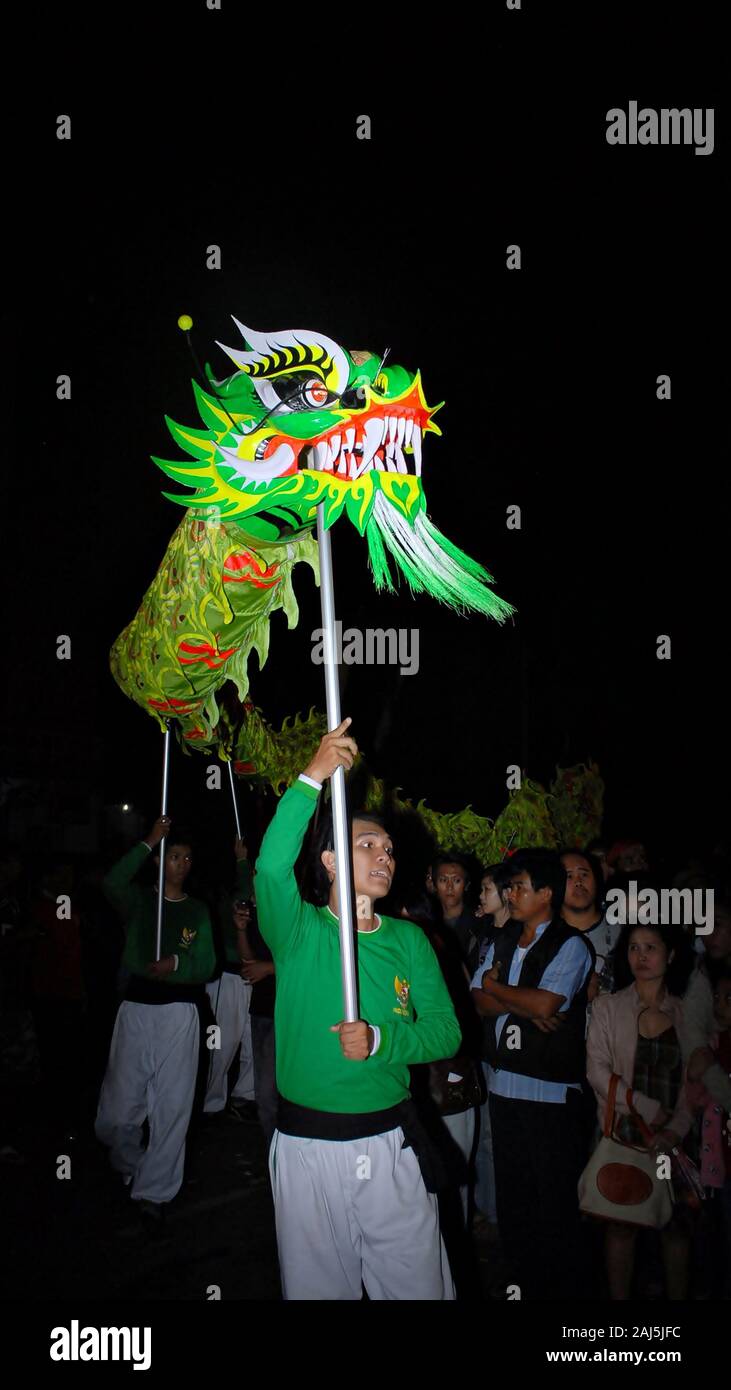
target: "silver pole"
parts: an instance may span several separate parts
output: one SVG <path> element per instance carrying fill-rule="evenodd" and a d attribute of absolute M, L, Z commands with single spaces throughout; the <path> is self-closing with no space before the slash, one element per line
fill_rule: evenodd
<path fill-rule="evenodd" d="M 241 841 L 241 828 L 236 793 L 233 766 L 233 761 L 229 760 L 227 764 L 229 776 L 233 806 L 237 836 Z"/>
<path fill-rule="evenodd" d="M 165 867 L 166 837 L 163 837 L 159 843 L 158 899 L 157 906 L 156 941 L 155 960 L 159 961 L 161 957 L 162 930 L 164 913 Z M 160 816 L 167 816 L 168 800 L 169 761 L 171 730 L 170 722 L 166 720 L 166 726 L 164 735 L 162 789 Z"/>
<path fill-rule="evenodd" d="M 340 765 L 331 778 L 336 877 L 339 913 L 341 968 L 345 1022 L 356 1022 L 359 1016 L 355 946 L 355 927 L 351 859 L 351 843 L 346 800 L 345 769 Z M 336 658 L 334 592 L 330 533 L 324 526 L 324 504 L 317 506 L 317 538 L 319 547 L 321 607 L 325 655 L 326 706 L 328 731 L 334 730 L 342 722 L 338 670 Z"/>

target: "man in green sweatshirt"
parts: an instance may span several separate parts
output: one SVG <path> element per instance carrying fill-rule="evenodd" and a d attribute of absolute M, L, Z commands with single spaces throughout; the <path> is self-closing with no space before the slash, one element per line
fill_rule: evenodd
<path fill-rule="evenodd" d="M 205 999 L 205 984 L 216 966 L 211 922 L 204 902 L 188 896 L 183 887 L 193 861 L 190 841 L 170 833 L 170 818 L 160 817 L 145 840 L 127 853 L 110 871 L 102 884 L 107 897 L 126 922 L 127 935 L 122 964 L 130 973 L 124 1000 L 119 1006 L 107 1068 L 100 1095 L 95 1128 L 98 1139 L 110 1147 L 110 1162 L 131 1188 L 131 1195 L 145 1215 L 157 1218 L 179 1190 L 183 1177 L 186 1136 L 193 1103 L 199 1050 L 199 1004 Z M 155 851 L 162 838 L 169 835 L 165 860 L 165 898 L 160 961 L 155 961 L 157 890 L 134 882 L 137 872 Z M 142 1124 L 147 1117 L 150 1141 L 142 1148 Z"/>
<path fill-rule="evenodd" d="M 293 870 L 323 782 L 339 766 L 350 767 L 357 752 L 346 721 L 324 737 L 311 764 L 282 798 L 263 841 L 255 872 L 260 929 L 275 959 L 277 986 L 275 1018 L 279 1113 L 269 1156 L 283 1293 L 286 1300 L 357 1300 L 365 1288 L 371 1300 L 453 1300 L 453 1284 L 439 1228 L 436 1196 L 427 1190 L 411 1139 L 422 1145 L 409 1095 L 409 1064 L 449 1058 L 460 1046 L 461 1034 L 438 962 L 422 930 L 411 922 L 375 914 L 375 902 L 389 893 L 395 864 L 391 838 L 377 817 L 355 815 L 352 826 L 354 886 L 357 912 L 360 1021 L 343 1023 L 338 909 L 333 842 L 325 821 L 316 867 L 324 880 L 321 905 L 303 900 Z"/>

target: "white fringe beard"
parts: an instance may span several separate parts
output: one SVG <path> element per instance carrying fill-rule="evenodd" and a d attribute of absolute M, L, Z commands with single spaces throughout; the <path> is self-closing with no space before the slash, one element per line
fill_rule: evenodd
<path fill-rule="evenodd" d="M 384 546 L 414 592 L 427 592 L 449 606 L 462 612 L 479 611 L 502 623 L 514 611 L 512 606 L 494 594 L 488 586 L 493 578 L 480 564 L 460 552 L 455 556 L 447 540 L 430 521 L 424 511 L 419 511 L 412 526 L 402 512 L 379 490 L 376 495 L 370 524 L 375 526 Z"/>

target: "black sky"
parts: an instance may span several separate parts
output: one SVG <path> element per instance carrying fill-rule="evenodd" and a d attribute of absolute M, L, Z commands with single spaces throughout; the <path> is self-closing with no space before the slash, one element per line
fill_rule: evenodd
<path fill-rule="evenodd" d="M 518 616 L 507 628 L 451 615 L 426 598 L 376 596 L 363 543 L 344 521 L 334 534 L 339 616 L 345 625 L 420 628 L 420 673 L 400 681 L 389 667 L 352 670 L 344 701 L 375 772 L 443 811 L 467 804 L 494 817 L 505 803 L 505 768 L 516 761 L 545 783 L 556 766 L 593 756 L 607 780 L 607 829 L 683 848 L 728 834 L 726 553 L 728 533 L 725 325 L 727 314 L 726 134 L 713 31 L 702 17 L 639 47 L 629 17 L 584 22 L 583 31 L 539 30 L 531 10 L 508 19 L 497 4 L 481 30 L 421 26 L 428 58 L 397 106 L 382 62 L 369 69 L 363 53 L 337 78 L 315 45 L 279 79 L 272 30 L 258 47 L 240 14 L 179 9 L 179 59 L 159 39 L 120 64 L 107 37 L 101 65 L 52 64 L 41 99 L 27 92 L 20 112 L 14 198 L 28 235 L 6 261 L 19 312 L 4 333 L 17 387 L 6 409 L 6 464 L 13 493 L 5 524 L 7 679 L 2 760 L 7 770 L 98 784 L 106 801 L 129 799 L 154 811 L 159 736 L 152 721 L 123 698 L 106 670 L 108 647 L 134 614 L 180 516 L 148 455 L 177 456 L 162 415 L 197 425 L 179 313 L 193 315 L 197 349 L 222 375 L 227 361 L 213 343 L 233 340 L 229 314 L 260 328 L 312 327 L 351 347 L 391 348 L 393 360 L 421 369 L 428 401 L 447 401 L 438 419 L 445 436 L 425 445 L 428 510 L 439 527 L 488 567 Z M 301 567 L 299 628 L 275 616 L 269 664 L 252 682 L 252 695 L 272 720 L 321 702 L 321 671 L 308 660 L 320 603 L 309 572 Z M 650 106 L 716 106 L 716 151 L 707 158 L 685 148 L 609 148 L 605 112 L 636 97 Z M 178 774 L 193 802 L 205 769 L 190 759 Z M 72 142 L 55 140 L 55 116 L 71 112 Z M 72 635 L 73 661 L 56 661 L 56 634 Z M 72 402 L 55 401 L 58 373 L 72 374 Z M 520 243 L 524 268 L 505 269 L 505 246 Z M 223 270 L 205 269 L 205 247 L 221 245 Z M 671 374 L 672 401 L 656 400 L 658 374 Z M 521 505 L 522 531 L 506 530 L 506 507 Z M 355 139 L 356 116 L 371 116 L 372 140 Z M 657 635 L 671 635 L 672 660 L 656 660 Z"/>

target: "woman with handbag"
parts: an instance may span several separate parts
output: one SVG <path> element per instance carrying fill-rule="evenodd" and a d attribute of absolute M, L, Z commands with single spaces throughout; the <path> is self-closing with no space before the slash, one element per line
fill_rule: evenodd
<path fill-rule="evenodd" d="M 672 1192 L 659 1157 L 677 1148 L 692 1126 L 692 1116 L 685 1093 L 679 1036 L 682 1022 L 682 1000 L 693 965 L 693 950 L 681 927 L 640 925 L 624 927 L 615 951 L 615 994 L 601 996 L 594 1001 L 587 1042 L 587 1077 L 596 1094 L 603 1137 L 579 1184 L 581 1210 L 606 1219 L 606 1261 L 610 1298 L 623 1301 L 630 1297 L 637 1231 L 642 1226 L 660 1228 L 668 1298 L 675 1300 L 686 1297 L 690 1236 L 686 1211 L 674 1210 Z"/>

